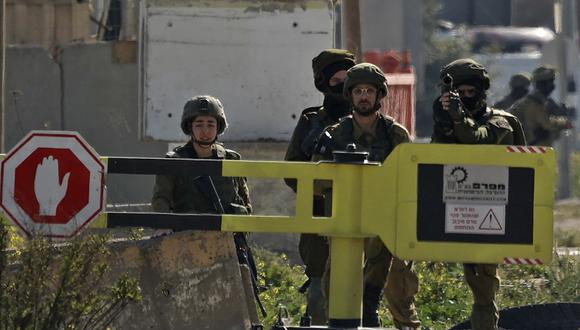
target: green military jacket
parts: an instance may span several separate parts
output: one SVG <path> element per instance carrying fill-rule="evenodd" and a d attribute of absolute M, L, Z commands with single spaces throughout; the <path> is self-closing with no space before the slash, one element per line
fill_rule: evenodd
<path fill-rule="evenodd" d="M 493 108 L 497 109 L 506 110 L 510 108 L 518 99 L 514 98 L 511 94 L 509 94 L 507 95 L 499 101 L 493 105 Z"/>
<path fill-rule="evenodd" d="M 152 208 L 154 212 L 195 213 L 218 213 L 208 195 L 204 192 L 203 181 L 199 180 L 200 176 L 193 173 L 187 176 L 177 175 L 156 175 L 152 201 Z M 251 204 L 246 179 L 242 177 L 211 177 L 226 213 L 235 214 L 251 214 Z M 186 144 L 176 148 L 167 154 L 167 158 L 199 158 L 196 153 L 191 141 Z M 216 142 L 213 146 L 213 159 L 231 159 L 238 160 L 242 157 L 236 152 L 225 148 Z"/>
<path fill-rule="evenodd" d="M 339 123 L 329 127 L 325 130 L 331 138 L 331 150 L 346 150 L 347 145 L 353 143 L 357 146 L 357 151 L 365 151 L 369 153 L 369 161 L 383 162 L 397 145 L 411 141 L 408 131 L 401 125 L 395 122 L 391 117 L 385 116 L 379 113 L 379 117 L 376 122 L 372 133 L 364 132 L 351 115 L 342 118 Z M 314 160 L 327 159 L 332 159 L 332 153 L 325 152 L 314 155 Z M 316 148 L 321 151 L 322 145 Z"/>
<path fill-rule="evenodd" d="M 431 142 L 436 143 L 479 144 L 526 145 L 526 140 L 520 122 L 516 117 L 504 111 L 490 108 L 486 108 L 485 112 L 476 119 L 466 115 L 462 121 L 457 122 L 453 122 L 452 127 L 448 127 L 441 129 L 436 122 Z"/>
<path fill-rule="evenodd" d="M 551 99 L 545 97 L 537 91 L 532 92 L 514 104 L 508 111 L 517 117 L 521 121 L 526 139 L 530 145 L 534 145 L 551 146 L 558 137 L 560 132 L 568 127 L 569 121 L 567 116 L 550 113 L 547 105 L 551 103 L 556 104 Z"/>
<path fill-rule="evenodd" d="M 310 161 L 319 136 L 325 128 L 336 123 L 334 119 L 328 115 L 322 106 L 318 107 L 313 107 L 303 110 L 300 118 L 295 128 L 289 143 L 284 159 L 286 161 Z M 290 179 L 285 179 L 286 184 L 296 192 L 296 180 Z"/>

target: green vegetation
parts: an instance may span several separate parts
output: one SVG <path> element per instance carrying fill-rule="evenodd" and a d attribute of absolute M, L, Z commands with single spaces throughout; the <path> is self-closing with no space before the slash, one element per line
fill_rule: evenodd
<path fill-rule="evenodd" d="M 38 237 L 28 240 L 14 239 L 7 227 L 0 222 L 0 286 L 0 329 L 105 329 L 122 312 L 129 303 L 141 300 L 141 295 L 137 280 L 124 275 L 114 281 L 110 281 L 109 267 L 107 263 L 107 257 L 110 253 L 107 246 L 107 236 L 82 236 L 62 244 L 51 244 L 48 240 Z M 110 287 L 106 283 L 113 283 Z"/>
<path fill-rule="evenodd" d="M 568 301 L 580 302 L 580 262 L 577 258 L 566 256 L 555 256 L 551 265 L 539 266 L 501 266 L 500 270 L 502 281 L 498 301 L 502 309 L 533 304 Z M 461 264 L 418 262 L 415 266 L 421 285 L 416 304 L 421 321 L 425 329 L 446 329 L 468 319 L 472 302 L 472 294 L 463 279 L 463 269 Z M 263 322 L 267 330 L 273 325 L 277 319 L 279 303 L 287 307 L 291 324 L 297 325 L 305 307 L 305 296 L 297 291 L 305 280 L 302 266 L 290 265 L 285 255 L 276 255 L 261 249 L 255 249 L 255 255 L 267 281 L 263 279 L 261 283 L 266 289 L 261 295 L 270 316 Z M 385 326 L 392 326 L 390 315 L 384 304 L 379 311 Z"/>
<path fill-rule="evenodd" d="M 297 265 L 290 265 L 287 257 L 283 254 L 276 254 L 261 248 L 253 247 L 252 250 L 256 259 L 257 267 L 260 273 L 259 285 L 262 289 L 260 297 L 268 313 L 268 317 L 263 322 L 265 329 L 268 329 L 277 322 L 280 305 L 282 305 L 286 308 L 289 318 L 289 324 L 298 325 L 301 317 L 305 311 L 306 303 L 305 295 L 297 290 L 303 285 L 307 278 L 304 274 L 304 267 Z M 286 315 L 281 316 L 286 318 Z"/>

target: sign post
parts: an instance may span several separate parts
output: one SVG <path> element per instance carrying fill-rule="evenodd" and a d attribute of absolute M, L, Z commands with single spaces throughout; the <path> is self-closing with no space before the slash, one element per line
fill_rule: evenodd
<path fill-rule="evenodd" d="M 52 238 L 71 238 L 90 223 L 104 208 L 104 183 L 105 165 L 100 161 L 99 156 L 77 132 L 43 131 L 32 131 L 15 146 L 1 162 L 0 187 L 0 205 L 7 217 L 27 235 L 40 235 Z"/>

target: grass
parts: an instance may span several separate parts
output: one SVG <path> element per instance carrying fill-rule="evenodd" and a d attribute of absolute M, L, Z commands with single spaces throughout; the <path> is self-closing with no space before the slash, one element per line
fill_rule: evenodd
<path fill-rule="evenodd" d="M 555 302 L 580 302 L 580 261 L 576 258 L 568 256 L 555 256 L 552 264 L 541 266 L 500 266 L 500 275 L 502 279 L 498 300 L 501 309 L 532 304 Z M 469 319 L 472 302 L 472 295 L 463 278 L 463 269 L 461 264 L 447 263 L 417 262 L 415 266 L 420 282 L 420 291 L 416 298 L 417 310 L 424 329 L 445 329 Z M 288 324 L 297 325 L 305 309 L 305 295 L 298 292 L 298 288 L 304 283 L 305 279 L 303 266 L 290 265 L 287 258 L 283 255 L 276 254 L 257 248 L 255 254 L 263 276 L 261 283 L 265 290 L 260 294 L 269 315 L 263 322 L 267 330 L 276 322 L 280 304 L 284 305 L 288 313 Z M 384 301 L 379 312 L 385 327 L 393 326 L 391 318 Z"/>

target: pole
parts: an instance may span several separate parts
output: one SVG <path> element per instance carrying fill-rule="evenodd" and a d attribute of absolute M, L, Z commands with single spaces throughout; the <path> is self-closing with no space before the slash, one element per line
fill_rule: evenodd
<path fill-rule="evenodd" d="M 5 18 L 6 0 L 0 0 L 0 153 L 5 153 L 5 88 L 5 26 Z"/>
<path fill-rule="evenodd" d="M 329 327 L 334 328 L 356 328 L 361 325 L 362 313 L 361 306 L 363 286 L 363 262 L 364 238 L 336 237 L 331 237 L 330 242 L 331 247 L 330 252 L 331 263 L 330 284 L 329 319 Z"/>
<path fill-rule="evenodd" d="M 348 50 L 354 54 L 358 63 L 363 59 L 362 53 L 361 38 L 360 11 L 359 0 L 342 0 L 341 13 L 343 25 L 343 45 L 346 50 Z"/>
<path fill-rule="evenodd" d="M 559 0 L 555 5 L 555 18 L 558 42 L 558 56 L 557 60 L 558 66 L 558 84 L 560 88 L 559 98 L 562 103 L 567 103 L 568 91 L 568 80 L 570 76 L 568 73 L 568 48 L 567 44 L 568 40 L 576 41 L 576 11 L 575 0 Z M 559 164 L 559 170 L 558 199 L 563 199 L 571 197 L 570 168 L 570 156 L 575 140 L 575 130 L 573 129 L 565 132 L 561 138 L 559 147 L 560 151 L 558 160 Z"/>

